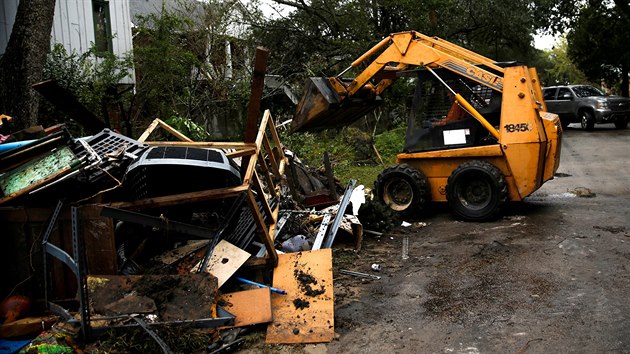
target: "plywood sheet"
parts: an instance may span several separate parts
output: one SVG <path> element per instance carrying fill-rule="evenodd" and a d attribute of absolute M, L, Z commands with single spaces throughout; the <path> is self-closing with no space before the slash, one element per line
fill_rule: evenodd
<path fill-rule="evenodd" d="M 219 304 L 227 311 L 235 316 L 235 320 L 234 327 L 238 327 L 251 325 L 271 322 L 273 320 L 271 306 L 271 293 L 268 287 L 225 294 L 220 297 Z"/>
<path fill-rule="evenodd" d="M 210 273 L 218 279 L 218 286 L 220 288 L 249 258 L 251 254 L 243 250 L 224 240 L 221 240 L 215 247 L 212 253 L 212 255 L 204 272 Z M 196 273 L 201 265 L 201 261 L 191 271 Z"/>
<path fill-rule="evenodd" d="M 334 337 L 334 304 L 332 270 L 332 254 L 331 249 L 323 249 L 319 250 L 285 254 L 279 255 L 279 262 L 274 271 L 273 287 L 287 291 L 288 295 L 272 294 L 272 309 L 274 320 L 267 328 L 267 343 L 307 343 L 330 342 Z"/>

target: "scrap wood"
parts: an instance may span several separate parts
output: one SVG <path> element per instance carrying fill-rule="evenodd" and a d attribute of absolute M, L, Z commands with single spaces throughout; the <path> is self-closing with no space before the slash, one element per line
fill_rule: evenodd
<path fill-rule="evenodd" d="M 228 312 L 235 316 L 234 327 L 239 327 L 270 322 L 273 320 L 271 306 L 271 293 L 269 288 L 259 288 L 257 289 L 229 293 L 221 295 L 218 303 Z"/>
<path fill-rule="evenodd" d="M 213 251 L 207 267 L 202 271 L 204 272 L 209 273 L 218 278 L 218 287 L 220 288 L 245 262 L 250 258 L 251 254 L 243 250 L 224 240 L 221 240 L 216 246 Z M 198 262 L 190 272 L 200 272 L 201 262 Z"/>
<path fill-rule="evenodd" d="M 165 265 L 171 265 L 175 263 L 185 257 L 189 255 L 194 253 L 205 246 L 211 241 L 207 240 L 190 240 L 185 244 L 181 246 L 171 250 L 165 252 L 155 257 L 154 256 L 154 260 Z"/>
<path fill-rule="evenodd" d="M 267 328 L 266 343 L 308 343 L 329 342 L 334 339 L 334 302 L 332 268 L 332 252 L 329 248 L 320 250 L 292 253 L 279 255 L 278 265 L 274 270 L 273 286 L 287 291 L 288 295 L 272 294 L 272 308 L 274 320 Z"/>
<path fill-rule="evenodd" d="M 91 303 L 94 313 L 109 315 L 120 315 L 140 313 L 148 313 L 154 308 L 159 320 L 164 321 L 198 320 L 211 318 L 211 306 L 215 300 L 217 287 L 215 278 L 204 274 L 185 274 L 181 275 L 136 275 L 132 276 L 110 275 L 90 275 L 87 280 Z"/>
<path fill-rule="evenodd" d="M 0 338 L 9 338 L 31 336 L 39 334 L 44 330 L 49 328 L 60 319 L 56 316 L 44 316 L 42 317 L 29 317 L 17 320 L 9 323 L 5 323 L 0 326 Z"/>

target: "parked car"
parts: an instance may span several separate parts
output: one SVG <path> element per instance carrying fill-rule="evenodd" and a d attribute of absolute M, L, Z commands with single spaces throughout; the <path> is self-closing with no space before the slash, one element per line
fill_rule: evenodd
<path fill-rule="evenodd" d="M 583 129 L 588 131 L 593 130 L 596 123 L 614 123 L 617 129 L 623 129 L 627 127 L 630 116 L 630 98 L 608 95 L 595 87 L 588 85 L 569 85 L 563 86 L 544 87 L 543 91 L 543 97 L 547 105 L 548 111 L 559 115 L 563 129 L 571 123 L 580 123 Z"/>

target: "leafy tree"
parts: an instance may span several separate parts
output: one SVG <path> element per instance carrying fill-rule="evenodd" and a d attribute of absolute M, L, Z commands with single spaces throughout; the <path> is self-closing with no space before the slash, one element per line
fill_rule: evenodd
<path fill-rule="evenodd" d="M 567 38 L 569 42 L 568 53 L 582 71 L 593 81 L 600 79 L 604 80 L 611 86 L 620 86 L 621 95 L 628 97 L 628 76 L 630 68 L 630 34 L 627 30 L 630 25 L 630 19 L 621 15 L 616 9 L 603 5 L 593 5 L 583 9 L 577 20 L 574 27 L 568 34 Z"/>
<path fill-rule="evenodd" d="M 132 60 L 130 56 L 126 55 L 119 59 L 111 52 L 99 52 L 97 58 L 95 46 L 83 54 L 73 51 L 68 53 L 62 44 L 55 43 L 48 55 L 43 70 L 42 79 L 47 80 L 52 79 L 58 82 L 60 86 L 65 88 L 72 92 L 82 104 L 98 117 L 105 121 L 104 113 L 102 107 L 105 102 L 114 103 L 116 101 L 128 99 L 128 97 L 112 97 L 109 93 L 112 87 L 129 75 L 129 71 L 132 67 Z M 40 103 L 40 123 L 44 125 L 52 125 L 58 123 L 67 123 L 77 135 L 81 135 L 81 127 L 68 120 L 66 116 L 47 101 L 43 100 Z"/>
<path fill-rule="evenodd" d="M 239 15 L 250 13 L 239 1 L 209 1 L 202 3 L 182 3 L 178 9 L 163 8 L 161 12 L 138 18 L 134 46 L 134 54 L 137 77 L 137 116 L 140 124 L 144 124 L 156 117 L 178 117 L 196 124 L 216 134 L 220 133 L 220 138 L 227 139 L 226 129 L 235 136 L 241 133 L 245 115 L 245 108 L 249 93 L 249 81 L 251 77 L 251 56 L 254 51 L 247 32 L 238 24 Z"/>
<path fill-rule="evenodd" d="M 568 44 L 566 38 L 562 37 L 554 48 L 544 52 L 551 64 L 551 66 L 544 71 L 544 77 L 541 72 L 541 79 L 546 86 L 555 85 L 563 85 L 588 82 L 586 76 L 571 59 L 568 54 Z"/>
<path fill-rule="evenodd" d="M 5 53 L 0 59 L 0 112 L 14 116 L 16 129 L 35 125 L 37 121 L 38 103 L 38 94 L 32 90 L 31 85 L 41 81 L 42 70 L 50 44 L 50 36 L 54 13 L 55 0 L 32 0 L 28 1 L 20 1 L 11 35 Z"/>
<path fill-rule="evenodd" d="M 626 30 L 630 24 L 630 6 L 626 0 L 591 0 L 587 2 L 583 1 L 563 0 L 535 0 L 534 4 L 541 16 L 537 17 L 538 25 L 549 32 L 554 33 L 567 33 L 568 49 L 569 56 L 586 75 L 592 81 L 599 81 L 603 80 L 611 86 L 620 86 L 621 95 L 628 96 L 628 68 L 630 64 L 630 49 L 627 45 L 629 38 Z"/>

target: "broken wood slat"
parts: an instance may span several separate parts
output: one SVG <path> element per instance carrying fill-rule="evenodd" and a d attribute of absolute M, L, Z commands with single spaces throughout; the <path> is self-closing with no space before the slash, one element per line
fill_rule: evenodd
<path fill-rule="evenodd" d="M 56 316 L 48 316 L 44 317 L 29 317 L 17 320 L 9 323 L 5 323 L 0 326 L 0 338 L 26 337 L 27 336 L 32 337 L 51 327 L 55 323 L 60 319 Z"/>
<path fill-rule="evenodd" d="M 227 156 L 234 159 L 234 158 L 248 156 L 252 155 L 256 153 L 256 149 L 254 146 L 253 148 L 249 148 L 232 152 L 226 153 L 226 157 Z"/>
<path fill-rule="evenodd" d="M 238 327 L 271 322 L 273 319 L 271 305 L 271 292 L 269 288 L 260 288 L 256 289 L 230 293 L 222 295 L 219 300 L 219 304 L 228 312 L 235 316 L 234 327 Z"/>
<path fill-rule="evenodd" d="M 158 118 L 157 117 L 143 133 L 138 140 L 139 142 L 144 143 L 145 141 L 153 132 L 158 126 L 177 138 L 182 141 L 189 142 L 193 142 L 193 140 L 189 138 L 166 123 Z"/>
<path fill-rule="evenodd" d="M 283 254 L 279 256 L 278 265 L 274 271 L 273 287 L 285 290 L 289 295 L 272 294 L 272 308 L 274 320 L 267 328 L 266 343 L 310 343 L 329 342 L 334 339 L 334 304 L 332 266 L 332 252 L 329 248 L 316 251 L 311 251 Z M 311 288 L 309 292 L 307 285 Z"/>
<path fill-rule="evenodd" d="M 137 140 L 142 143 L 146 142 L 145 141 L 155 129 L 159 124 L 159 119 L 155 118 L 152 122 L 145 130 Z"/>
<path fill-rule="evenodd" d="M 276 178 L 280 179 L 281 177 L 278 167 L 278 163 L 277 163 L 267 135 L 265 133 L 263 140 L 263 144 L 265 149 L 267 153 L 267 159 L 268 159 L 271 166 L 272 170 L 276 177 Z"/>
<path fill-rule="evenodd" d="M 247 197 L 247 201 L 252 211 L 254 218 L 253 218 L 257 227 L 259 236 L 262 242 L 265 246 L 267 251 L 267 264 L 272 266 L 276 265 L 278 260 L 278 256 L 275 250 L 271 231 L 270 230 L 265 223 L 265 221 L 258 207 L 256 199 L 252 191 L 248 189 Z M 275 225 L 275 220 L 277 220 L 277 213 L 274 214 L 276 216 L 270 215 L 274 221 L 271 225 Z"/>
<path fill-rule="evenodd" d="M 253 181 L 254 188 L 259 195 L 260 202 L 262 205 L 263 210 L 265 214 L 269 219 L 272 215 L 272 211 L 266 196 L 266 194 L 262 186 L 257 172 L 254 172 L 254 183 Z"/>
<path fill-rule="evenodd" d="M 252 149 L 256 147 L 253 143 L 231 142 L 200 142 L 190 141 L 192 142 L 184 141 L 149 141 L 143 143 L 153 146 L 168 146 L 187 147 L 206 148 L 229 149 Z"/>
<path fill-rule="evenodd" d="M 172 134 L 174 136 L 183 141 L 189 142 L 193 142 L 194 141 L 182 133 L 172 127 L 163 121 L 159 119 L 158 119 L 160 127 Z"/>
<path fill-rule="evenodd" d="M 264 163 L 259 165 L 260 168 L 266 180 L 268 188 L 270 189 L 274 187 L 275 185 L 272 178 L 271 179 L 271 174 L 266 164 L 265 165 Z M 258 158 L 261 162 L 265 160 L 260 156 Z"/>
<path fill-rule="evenodd" d="M 267 65 L 267 60 L 270 52 L 265 48 L 257 46 L 256 51 L 250 97 L 248 108 L 247 121 L 244 138 L 244 142 L 253 142 L 256 137 L 256 128 L 258 124 L 258 120 L 264 87 L 264 81 Z"/>
<path fill-rule="evenodd" d="M 251 254 L 239 248 L 224 240 L 222 240 L 215 246 L 206 269 L 201 271 L 211 274 L 217 278 L 219 288 L 248 260 Z M 202 262 L 198 262 L 190 272 L 198 272 Z"/>
<path fill-rule="evenodd" d="M 173 264 L 185 257 L 199 250 L 205 246 L 207 246 L 210 241 L 208 240 L 193 240 L 182 246 L 165 252 L 153 258 L 157 262 L 167 265 Z"/>
<path fill-rule="evenodd" d="M 173 206 L 198 202 L 214 199 L 219 199 L 237 196 L 238 194 L 249 190 L 248 185 L 242 185 L 234 187 L 191 192 L 173 195 L 142 199 L 131 202 L 118 202 L 109 204 L 112 208 L 131 209 L 136 209 L 155 208 Z"/>

